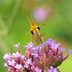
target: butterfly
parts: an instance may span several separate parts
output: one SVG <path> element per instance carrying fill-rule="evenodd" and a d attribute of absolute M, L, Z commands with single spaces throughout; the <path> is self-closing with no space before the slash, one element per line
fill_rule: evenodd
<path fill-rule="evenodd" d="M 42 33 L 40 32 L 40 28 L 32 19 L 30 20 L 29 18 L 30 28 L 31 38 L 34 43 L 39 44 L 43 43 L 44 40 L 43 37 Z"/>
<path fill-rule="evenodd" d="M 40 44 L 41 42 L 42 44 L 43 40 L 42 35 L 40 31 L 40 27 L 36 25 L 34 21 L 32 19 L 31 23 L 31 27 L 30 31 L 32 35 L 32 39 L 33 37 L 35 41 Z"/>

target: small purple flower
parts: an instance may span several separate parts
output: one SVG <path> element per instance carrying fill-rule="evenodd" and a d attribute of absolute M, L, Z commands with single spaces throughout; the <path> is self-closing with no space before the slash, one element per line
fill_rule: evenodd
<path fill-rule="evenodd" d="M 72 50 L 69 50 L 68 53 L 68 55 L 72 54 Z"/>
<path fill-rule="evenodd" d="M 18 52 L 14 53 L 13 52 L 13 56 L 16 58 L 20 57 L 22 55 Z"/>
<path fill-rule="evenodd" d="M 32 59 L 30 58 L 31 59 L 27 59 L 27 64 L 31 64 L 30 65 L 32 64 Z"/>
<path fill-rule="evenodd" d="M 44 41 L 41 45 L 40 43 L 41 50 L 43 46 L 44 48 L 46 45 L 46 43 Z"/>
<path fill-rule="evenodd" d="M 28 42 L 26 46 L 23 46 L 27 49 L 30 49 L 34 47 L 32 42 L 29 42 L 29 44 Z"/>
<path fill-rule="evenodd" d="M 52 66 L 49 67 L 51 68 L 47 71 L 50 72 L 58 72 L 58 70 Z"/>
<path fill-rule="evenodd" d="M 18 64 L 14 67 L 19 70 L 22 68 L 22 65 L 20 64 Z"/>
<path fill-rule="evenodd" d="M 21 55 L 21 59 L 24 60 L 27 58 L 23 55 Z"/>
<path fill-rule="evenodd" d="M 20 42 L 17 42 L 19 43 L 14 46 L 17 48 L 21 47 L 20 46 Z"/>
<path fill-rule="evenodd" d="M 34 56 L 34 58 L 39 58 L 39 55 L 35 53 L 30 54 Z"/>
<path fill-rule="evenodd" d="M 64 52 L 65 50 L 65 48 L 60 48 L 60 52 Z"/>
<path fill-rule="evenodd" d="M 35 72 L 42 72 L 42 70 L 38 68 L 35 68 Z"/>
<path fill-rule="evenodd" d="M 38 45 L 37 47 L 32 48 L 33 52 L 34 53 L 38 53 L 39 49 Z"/>
<path fill-rule="evenodd" d="M 60 43 L 56 44 L 57 43 L 52 43 L 51 45 L 51 49 L 52 48 L 55 50 L 57 50 L 60 45 Z"/>
<path fill-rule="evenodd" d="M 48 38 L 46 42 L 52 49 L 57 50 L 60 45 L 60 43 L 55 43 L 55 41 L 49 38 L 49 40 Z"/>
<path fill-rule="evenodd" d="M 35 67 L 32 63 L 31 69 L 34 70 L 35 68 Z"/>
<path fill-rule="evenodd" d="M 29 67 L 29 63 L 28 65 L 27 63 L 23 66 L 28 69 Z"/>
<path fill-rule="evenodd" d="M 11 61 L 12 60 L 8 60 L 8 65 L 13 66 L 15 66 L 16 63 L 14 59 Z"/>
<path fill-rule="evenodd" d="M 46 40 L 46 43 L 49 45 L 55 42 L 56 41 L 54 41 L 50 38 Z"/>
<path fill-rule="evenodd" d="M 9 54 L 5 54 L 3 57 L 5 61 L 7 61 L 11 59 L 11 55 Z"/>

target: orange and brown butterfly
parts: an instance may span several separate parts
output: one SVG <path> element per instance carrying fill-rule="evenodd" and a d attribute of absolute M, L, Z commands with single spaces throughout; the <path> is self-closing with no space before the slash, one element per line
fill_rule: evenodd
<path fill-rule="evenodd" d="M 35 43 L 38 44 L 42 43 L 43 41 L 43 37 L 40 31 L 40 27 L 36 25 L 34 21 L 29 19 L 29 21 L 31 28 L 30 26 L 30 30 L 32 37 L 31 35 L 32 39 L 33 42 L 33 39 Z"/>

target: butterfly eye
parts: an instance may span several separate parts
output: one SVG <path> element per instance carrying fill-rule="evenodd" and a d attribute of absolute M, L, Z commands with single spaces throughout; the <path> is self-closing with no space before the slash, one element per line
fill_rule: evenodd
<path fill-rule="evenodd" d="M 31 34 L 33 34 L 33 31 L 31 31 Z"/>
<path fill-rule="evenodd" d="M 36 27 L 39 29 L 40 31 L 40 27 Z"/>

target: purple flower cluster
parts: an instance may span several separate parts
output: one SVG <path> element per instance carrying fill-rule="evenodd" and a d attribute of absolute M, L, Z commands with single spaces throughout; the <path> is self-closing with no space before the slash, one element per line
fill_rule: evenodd
<path fill-rule="evenodd" d="M 60 43 L 57 43 L 51 39 L 48 39 L 48 40 L 44 42 L 38 46 L 35 47 L 32 42 L 29 43 L 25 46 L 24 46 L 26 49 L 25 55 L 22 55 L 20 51 L 20 43 L 16 44 L 15 46 L 18 50 L 18 52 L 11 54 L 5 54 L 3 57 L 5 61 L 5 64 L 4 65 L 8 68 L 8 72 L 58 72 L 60 71 L 56 68 L 69 56 L 70 53 L 71 55 L 72 51 L 70 50 L 68 51 L 66 56 L 64 56 L 64 54 L 65 48 L 62 48 L 60 45 Z"/>

